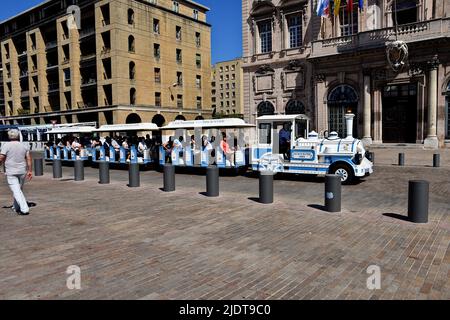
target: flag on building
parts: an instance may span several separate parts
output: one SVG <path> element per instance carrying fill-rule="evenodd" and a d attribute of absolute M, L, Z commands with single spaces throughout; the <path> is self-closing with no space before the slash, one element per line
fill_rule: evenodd
<path fill-rule="evenodd" d="M 329 8 L 328 10 L 329 4 L 329 0 L 318 0 L 317 9 L 317 15 L 323 17 L 327 17 L 329 14 Z"/>
<path fill-rule="evenodd" d="M 340 6 L 341 2 L 341 0 L 335 0 L 334 3 L 334 15 L 337 16 L 339 15 Z"/>
<path fill-rule="evenodd" d="M 353 0 L 347 0 L 347 12 L 352 12 L 353 8 Z"/>

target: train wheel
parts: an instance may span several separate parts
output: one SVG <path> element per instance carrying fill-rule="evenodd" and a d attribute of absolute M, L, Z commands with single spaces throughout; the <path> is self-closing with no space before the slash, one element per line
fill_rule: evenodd
<path fill-rule="evenodd" d="M 332 167 L 331 173 L 334 174 L 341 176 L 341 181 L 343 185 L 351 183 L 354 179 L 355 178 L 353 170 L 349 165 L 343 164 L 338 164 Z"/>

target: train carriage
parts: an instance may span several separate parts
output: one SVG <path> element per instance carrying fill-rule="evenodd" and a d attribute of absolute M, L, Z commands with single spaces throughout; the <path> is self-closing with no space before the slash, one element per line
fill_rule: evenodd
<path fill-rule="evenodd" d="M 151 150 L 153 149 L 146 148 L 140 151 L 138 149 L 138 141 L 134 141 L 137 143 L 130 145 L 129 151 L 122 146 L 115 148 L 111 145 L 106 150 L 103 146 L 99 148 L 99 154 L 93 153 L 93 161 L 107 161 L 111 163 L 117 163 L 124 164 L 129 163 L 150 164 L 155 162 L 155 157 Z M 106 137 L 123 136 L 131 138 L 143 137 L 148 135 L 151 140 L 155 143 L 158 143 L 159 137 L 159 127 L 153 123 L 137 123 L 135 124 L 128 124 L 106 125 L 101 126 L 100 128 L 93 131 L 95 135 L 99 137 L 101 141 L 104 141 Z"/>
<path fill-rule="evenodd" d="M 245 168 L 248 164 L 249 145 L 253 141 L 254 135 L 254 125 L 247 124 L 242 119 L 229 118 L 225 119 L 217 119 L 185 121 L 180 120 L 169 123 L 169 125 L 161 128 L 163 145 L 160 148 L 160 165 L 170 161 L 174 166 L 197 167 L 206 167 L 210 165 L 216 165 L 220 168 Z"/>

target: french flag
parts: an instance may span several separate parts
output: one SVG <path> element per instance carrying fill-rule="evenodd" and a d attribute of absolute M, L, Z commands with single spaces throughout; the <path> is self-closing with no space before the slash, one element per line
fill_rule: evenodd
<path fill-rule="evenodd" d="M 327 17 L 329 14 L 329 0 L 318 0 L 317 9 L 317 15 L 321 17 Z"/>

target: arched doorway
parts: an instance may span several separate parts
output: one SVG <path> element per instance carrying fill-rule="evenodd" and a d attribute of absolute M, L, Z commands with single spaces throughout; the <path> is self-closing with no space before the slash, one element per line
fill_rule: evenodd
<path fill-rule="evenodd" d="M 165 123 L 166 122 L 165 118 L 162 115 L 158 114 L 154 116 L 152 120 L 152 123 L 156 124 L 158 127 L 162 127 Z"/>
<path fill-rule="evenodd" d="M 345 115 L 348 111 L 356 115 L 357 108 L 358 102 L 358 97 L 355 90 L 351 86 L 343 84 L 345 85 L 340 85 L 331 90 L 329 94 L 327 103 L 328 107 L 328 127 L 330 132 L 334 131 L 338 133 L 340 137 L 345 137 Z M 357 123 L 356 116 L 353 123 L 353 128 L 354 136 L 357 136 L 356 125 Z"/>
<path fill-rule="evenodd" d="M 268 101 L 263 101 L 258 105 L 257 110 L 258 118 L 259 116 L 268 115 L 274 115 L 275 113 L 275 109 L 272 103 Z"/>
<path fill-rule="evenodd" d="M 126 119 L 126 124 L 142 123 L 140 122 L 142 122 L 141 118 L 138 114 L 134 113 L 132 113 L 128 115 Z"/>
<path fill-rule="evenodd" d="M 285 113 L 287 115 L 301 114 L 305 114 L 306 112 L 306 111 L 305 107 L 301 101 L 290 99 L 286 106 Z"/>
<path fill-rule="evenodd" d="M 446 92 L 446 131 L 445 130 L 446 139 L 450 139 L 450 80 L 447 85 Z"/>
<path fill-rule="evenodd" d="M 197 120 L 204 120 L 204 117 L 202 116 L 198 116 L 194 119 Z"/>
<path fill-rule="evenodd" d="M 186 119 L 183 115 L 179 115 L 175 117 L 175 121 L 186 121 Z"/>

